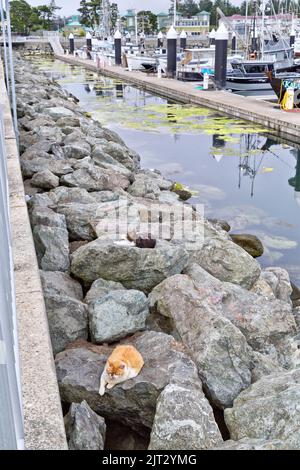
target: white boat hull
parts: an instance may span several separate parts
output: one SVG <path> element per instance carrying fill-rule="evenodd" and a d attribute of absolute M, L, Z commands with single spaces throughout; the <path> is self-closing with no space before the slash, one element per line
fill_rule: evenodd
<path fill-rule="evenodd" d="M 239 82 L 228 80 L 226 80 L 226 89 L 234 91 L 253 91 L 266 90 L 270 90 L 272 89 L 270 83 L 266 82 L 257 83 L 253 82 L 254 83 L 248 82 Z"/>

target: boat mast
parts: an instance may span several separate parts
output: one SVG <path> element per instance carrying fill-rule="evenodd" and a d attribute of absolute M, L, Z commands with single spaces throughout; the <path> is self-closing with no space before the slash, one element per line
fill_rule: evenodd
<path fill-rule="evenodd" d="M 134 12 L 135 10 L 135 33 L 136 45 L 138 45 L 138 22 L 137 11 L 135 8 Z"/>
<path fill-rule="evenodd" d="M 252 35 L 253 33 L 252 48 L 256 49 L 257 45 L 256 44 L 256 4 L 256 0 L 254 0 L 253 3 L 254 12 L 253 21 L 253 30 Z M 253 50 L 252 52 L 254 52 Z"/>
<path fill-rule="evenodd" d="M 174 0 L 174 15 L 173 24 L 174 28 L 176 27 L 176 23 L 177 11 L 177 0 Z"/>
<path fill-rule="evenodd" d="M 262 26 L 261 43 L 261 58 L 264 59 L 264 30 L 265 12 L 265 0 L 262 0 L 261 8 L 262 12 Z"/>

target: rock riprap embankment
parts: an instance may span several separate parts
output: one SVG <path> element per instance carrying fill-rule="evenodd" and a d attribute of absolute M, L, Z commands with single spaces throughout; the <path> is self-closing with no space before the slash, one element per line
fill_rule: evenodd
<path fill-rule="evenodd" d="M 263 252 L 259 240 L 248 236 L 229 236 L 226 221 L 205 220 L 173 190 L 175 182 L 167 180 L 159 172 L 140 169 L 140 157 L 125 145 L 118 135 L 91 118 L 79 107 L 78 100 L 22 59 L 16 58 L 16 84 L 20 139 L 20 158 L 29 213 L 41 276 L 62 402 L 66 411 L 65 422 L 70 449 L 103 449 L 116 433 L 116 425 L 125 430 L 124 437 L 117 435 L 120 448 L 148 447 L 153 450 L 176 449 L 284 449 L 299 448 L 300 421 L 297 417 L 300 392 L 298 360 L 299 307 L 291 302 L 292 287 L 287 272 L 280 268 L 263 269 L 253 257 Z M 142 353 L 145 363 L 140 375 L 98 395 L 99 381 L 107 358 L 117 343 L 131 343 Z M 181 240 L 170 225 L 170 211 L 176 227 L 186 214 L 190 221 Z M 148 222 L 156 232 L 154 248 L 147 248 Z M 227 428 L 231 439 L 224 443 L 221 433 Z"/>

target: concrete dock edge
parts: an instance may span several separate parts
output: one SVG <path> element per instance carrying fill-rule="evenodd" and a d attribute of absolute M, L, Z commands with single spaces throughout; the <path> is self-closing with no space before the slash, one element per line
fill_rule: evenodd
<path fill-rule="evenodd" d="M 94 61 L 80 59 L 76 57 L 68 55 L 55 55 L 56 58 L 70 64 L 82 66 L 92 71 L 97 72 L 109 77 L 123 80 L 127 83 L 144 89 L 157 95 L 182 103 L 208 107 L 218 112 L 226 114 L 236 118 L 243 119 L 264 127 L 271 132 L 274 131 L 282 137 L 297 143 L 300 143 L 300 114 L 282 111 L 277 104 L 235 94 L 230 92 L 209 90 L 207 91 L 195 89 L 191 83 L 165 78 L 159 79 L 155 76 L 149 76 L 145 73 L 139 72 L 130 72 L 121 67 L 111 66 L 102 67 L 99 69 Z"/>
<path fill-rule="evenodd" d="M 11 226 L 13 257 L 15 281 L 17 317 L 21 371 L 21 380 L 24 420 L 25 450 L 66 450 L 67 446 L 61 406 L 46 312 L 39 271 L 26 204 L 18 151 L 12 120 L 10 108 L 5 86 L 3 66 L 0 60 L 0 105 L 4 112 L 5 140 L 7 159 Z"/>

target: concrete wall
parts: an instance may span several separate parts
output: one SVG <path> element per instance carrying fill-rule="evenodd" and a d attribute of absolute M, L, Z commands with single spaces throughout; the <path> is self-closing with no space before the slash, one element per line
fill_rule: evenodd
<path fill-rule="evenodd" d="M 16 297 L 17 319 L 19 335 L 19 342 L 21 369 L 21 379 L 25 435 L 25 448 L 33 450 L 56 449 L 67 449 L 61 406 L 55 370 L 44 301 L 39 272 L 25 198 L 17 145 L 14 132 L 9 104 L 5 87 L 3 68 L 0 60 L 0 105 L 4 111 L 5 125 L 5 139 L 8 170 L 12 242 Z"/>

